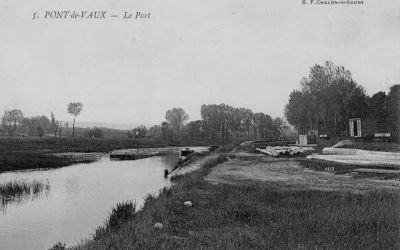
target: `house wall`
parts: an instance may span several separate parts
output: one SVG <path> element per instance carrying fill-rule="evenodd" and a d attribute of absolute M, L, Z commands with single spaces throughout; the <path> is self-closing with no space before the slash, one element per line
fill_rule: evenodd
<path fill-rule="evenodd" d="M 361 126 L 362 134 L 361 134 L 363 138 L 373 138 L 375 134 L 376 132 L 377 134 L 377 123 L 375 119 L 369 118 L 363 118 L 365 119 L 361 119 Z M 383 132 L 385 132 L 384 130 Z"/>

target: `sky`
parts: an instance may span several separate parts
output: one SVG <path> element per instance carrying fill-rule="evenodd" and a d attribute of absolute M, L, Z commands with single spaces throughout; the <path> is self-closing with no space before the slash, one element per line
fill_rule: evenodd
<path fill-rule="evenodd" d="M 276 117 L 284 115 L 284 107 L 293 89 L 298 89 L 301 78 L 307 76 L 311 66 L 329 60 L 350 70 L 356 82 L 364 86 L 369 95 L 382 91 L 387 91 L 394 84 L 400 84 L 400 1 L 390 1 L 364 0 L 362 5 L 330 5 L 302 4 L 301 0 L 274 1 L 258 0 L 135 0 L 123 1 L 101 0 L 1 0 L 0 5 L 0 111 L 17 108 L 22 110 L 25 116 L 49 115 L 52 110 L 58 120 L 73 120 L 67 113 L 68 102 L 80 101 L 85 106 L 77 120 L 91 122 L 160 124 L 165 118 L 165 112 L 174 107 L 182 107 L 189 115 L 191 120 L 200 119 L 200 108 L 202 104 L 214 104 L 225 103 L 235 107 L 244 107 Z M 107 11 L 107 19 L 44 19 L 45 11 Z M 150 19 L 122 19 L 124 11 L 131 13 L 150 13 Z M 40 17 L 32 21 L 34 12 Z M 109 18 L 111 14 L 119 15 L 119 18 Z"/>

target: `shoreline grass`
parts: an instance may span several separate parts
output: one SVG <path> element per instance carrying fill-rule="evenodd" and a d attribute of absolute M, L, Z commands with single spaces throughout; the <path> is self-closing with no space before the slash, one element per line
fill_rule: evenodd
<path fill-rule="evenodd" d="M 392 142 L 354 142 L 353 144 L 349 145 L 345 145 L 340 148 L 348 148 L 366 150 L 375 151 L 394 152 L 400 152 L 400 143 Z"/>
<path fill-rule="evenodd" d="M 7 196 L 19 195 L 32 193 L 34 194 L 40 192 L 44 189 L 50 189 L 50 185 L 47 180 L 47 182 L 43 182 L 35 180 L 29 182 L 29 181 L 20 180 L 18 181 L 8 181 L 10 182 L 0 184 L 0 195 Z"/>
<path fill-rule="evenodd" d="M 67 166 L 76 163 L 85 163 L 94 161 L 97 159 L 86 160 L 76 159 L 76 157 L 58 156 L 52 155 L 52 153 L 71 152 L 108 152 L 115 149 L 150 147 L 155 147 L 166 146 L 164 142 L 159 142 L 149 139 L 140 139 L 104 138 L 100 139 L 94 138 L 40 138 L 8 137 L 6 138 L 0 138 L 0 172 L 31 169 L 36 169 L 57 168 Z"/>
<path fill-rule="evenodd" d="M 58 156 L 43 153 L 25 152 L 0 152 L 0 172 L 23 170 L 34 169 L 44 169 L 57 168 L 67 166 L 73 164 L 78 162 L 74 157 Z M 96 159 L 92 159 L 88 161 L 79 161 L 79 163 L 86 163 L 94 161 Z"/>
<path fill-rule="evenodd" d="M 152 147 L 162 147 L 167 146 L 167 142 L 157 141 L 147 138 L 88 138 L 76 137 L 72 138 L 68 137 L 59 138 L 51 137 L 45 137 L 41 138 L 37 137 L 0 137 L 0 152 L 35 152 L 48 153 L 71 152 L 108 152 L 117 149 L 131 148 Z"/>
<path fill-rule="evenodd" d="M 173 146 L 164 141 L 159 141 L 149 138 L 83 138 L 79 137 L 73 138 L 65 137 L 61 138 L 47 137 L 40 138 L 38 137 L 0 137 L 0 172 L 19 170 L 49 168 L 57 168 L 67 166 L 76 163 L 86 163 L 95 161 L 97 159 L 89 160 L 83 160 L 77 157 L 57 156 L 52 153 L 57 153 L 74 152 L 81 153 L 102 153 L 109 152 L 113 150 L 136 148 L 157 148 Z"/>
<path fill-rule="evenodd" d="M 41 192 L 50 190 L 50 185 L 47 179 L 45 182 L 36 180 L 30 181 L 22 180 L 17 181 L 11 181 L 4 183 L 0 183 L 0 194 L 1 202 L 0 207 L 5 207 L 8 203 L 16 201 L 21 201 L 32 196 L 33 197 L 37 197 Z"/>
<path fill-rule="evenodd" d="M 150 195 L 146 198 L 144 207 L 117 228 L 70 249 L 400 249 L 400 194 L 391 192 L 370 192 L 363 194 L 354 194 L 345 192 L 305 191 L 282 190 L 268 182 L 254 181 L 236 185 L 222 184 L 211 184 L 204 181 L 203 177 L 208 174 L 214 165 L 210 164 L 197 171 L 175 179 L 175 184 L 171 189 L 164 188 L 157 198 Z M 193 206 L 189 207 L 182 205 L 186 201 L 191 201 Z M 155 227 L 155 223 L 162 223 L 162 228 Z"/>

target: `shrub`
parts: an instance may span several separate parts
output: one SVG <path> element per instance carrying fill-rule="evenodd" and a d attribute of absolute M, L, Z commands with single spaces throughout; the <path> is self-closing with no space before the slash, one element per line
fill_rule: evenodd
<path fill-rule="evenodd" d="M 129 219 L 134 217 L 136 208 L 136 204 L 130 201 L 131 202 L 127 202 L 119 203 L 112 209 L 107 226 L 109 228 L 113 228 L 117 227 L 128 220 Z"/>
<path fill-rule="evenodd" d="M 66 250 L 67 248 L 66 249 L 66 244 L 64 243 L 59 242 L 57 243 L 50 248 L 49 250 Z"/>
<path fill-rule="evenodd" d="M 89 129 L 84 132 L 84 137 L 91 138 L 104 138 L 104 134 L 102 130 L 103 129 L 101 129 L 97 127 L 92 128 L 94 129 Z"/>

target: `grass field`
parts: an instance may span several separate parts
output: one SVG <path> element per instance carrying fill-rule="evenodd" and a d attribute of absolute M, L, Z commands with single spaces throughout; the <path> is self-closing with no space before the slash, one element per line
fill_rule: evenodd
<path fill-rule="evenodd" d="M 400 152 L 400 143 L 380 142 L 356 142 L 351 145 L 343 146 L 343 148 L 350 148 L 366 150 L 377 151 L 396 152 Z"/>
<path fill-rule="evenodd" d="M 255 181 L 239 183 L 235 185 L 223 184 L 210 184 L 203 179 L 217 163 L 224 161 L 224 157 L 220 157 L 198 171 L 176 179 L 176 184 L 170 189 L 164 189 L 157 198 L 148 195 L 143 209 L 130 215 L 128 219 L 123 217 L 125 222 L 113 227 L 105 226 L 98 229 L 94 238 L 72 249 L 400 249 L 400 194 L 390 192 L 369 192 L 361 194 L 343 192 L 284 190 L 268 182 Z M 193 207 L 184 206 L 184 201 L 192 201 Z M 163 226 L 154 227 L 157 222 Z"/>

